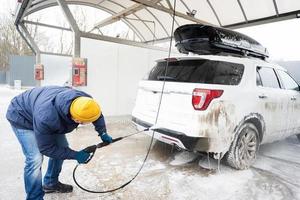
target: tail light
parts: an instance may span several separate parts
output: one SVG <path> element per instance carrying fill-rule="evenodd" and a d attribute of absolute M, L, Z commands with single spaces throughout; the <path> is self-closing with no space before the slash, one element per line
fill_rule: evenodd
<path fill-rule="evenodd" d="M 212 100 L 219 97 L 223 94 L 223 90 L 218 90 L 202 89 L 196 88 L 193 90 L 192 103 L 192 104 L 195 110 L 206 110 Z"/>

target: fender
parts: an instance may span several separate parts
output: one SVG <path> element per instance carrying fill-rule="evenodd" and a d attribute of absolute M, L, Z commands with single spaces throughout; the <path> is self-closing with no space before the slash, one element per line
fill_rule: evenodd
<path fill-rule="evenodd" d="M 262 115 L 258 113 L 250 113 L 250 114 L 244 117 L 234 129 L 234 137 L 235 137 L 239 130 L 241 126 L 247 122 L 249 122 L 255 125 L 259 132 L 259 135 L 260 143 L 262 142 L 264 134 L 265 134 L 266 128 L 264 119 Z M 233 141 L 233 138 L 232 139 Z"/>

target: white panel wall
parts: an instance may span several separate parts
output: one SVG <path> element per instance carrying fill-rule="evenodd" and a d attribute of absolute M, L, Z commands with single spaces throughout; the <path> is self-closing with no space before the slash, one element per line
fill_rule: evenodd
<path fill-rule="evenodd" d="M 83 38 L 81 40 L 81 57 L 88 59 L 88 86 L 80 88 L 90 94 L 100 102 L 104 115 L 118 115 L 131 114 L 132 108 L 133 108 L 136 96 L 138 83 L 144 76 L 154 65 L 156 60 L 162 58 L 167 57 L 167 52 L 163 51 L 146 49 L 145 48 L 135 47 L 119 44 Z"/>
<path fill-rule="evenodd" d="M 111 43 L 100 42 L 95 40 L 81 39 L 81 57 L 87 58 L 88 74 L 87 87 L 82 87 L 80 88 L 93 96 L 93 97 L 97 99 L 100 104 L 105 115 L 113 115 L 117 114 L 117 86 L 117 78 L 118 68 L 117 70 L 118 62 L 118 51 L 117 44 Z"/>
<path fill-rule="evenodd" d="M 169 52 L 136 47 L 119 44 L 84 38 L 81 38 L 81 58 L 87 58 L 88 74 L 87 86 L 76 88 L 86 92 L 93 96 L 101 105 L 103 112 L 106 116 L 131 114 L 135 100 L 137 91 L 138 83 L 155 64 L 155 60 L 167 57 Z M 51 85 L 58 85 L 62 86 L 69 80 L 71 73 L 71 58 L 67 57 L 48 55 L 42 55 L 41 60 L 45 68 L 45 79 L 42 83 L 42 86 Z"/>
<path fill-rule="evenodd" d="M 70 75 L 71 71 L 71 57 L 67 57 L 48 55 L 42 54 L 41 57 L 41 63 L 44 64 L 44 71 L 45 79 L 41 82 L 42 86 L 51 85 L 58 85 L 63 86 L 66 81 L 69 80 Z"/>

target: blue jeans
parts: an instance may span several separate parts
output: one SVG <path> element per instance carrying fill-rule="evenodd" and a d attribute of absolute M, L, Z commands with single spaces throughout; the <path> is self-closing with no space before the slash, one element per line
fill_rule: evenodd
<path fill-rule="evenodd" d="M 42 187 L 42 173 L 41 169 L 43 160 L 43 157 L 38 148 L 38 147 L 34 132 L 31 130 L 18 129 L 18 128 L 12 126 L 14 132 L 17 137 L 20 144 L 21 144 L 23 153 L 26 159 L 25 162 L 24 174 L 25 190 L 27 195 L 26 200 L 42 200 L 44 195 Z M 47 171 L 44 177 L 44 185 L 52 186 L 58 183 L 58 178 L 62 168 L 63 160 L 49 158 L 48 166 Z M 56 146 L 67 147 L 68 145 L 65 135 L 58 134 L 56 137 Z"/>

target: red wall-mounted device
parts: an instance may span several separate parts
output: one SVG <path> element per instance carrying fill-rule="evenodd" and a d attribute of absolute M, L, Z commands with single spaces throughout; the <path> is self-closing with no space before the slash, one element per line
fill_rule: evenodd
<path fill-rule="evenodd" d="M 87 84 L 87 59 L 85 58 L 73 58 L 72 61 L 72 86 L 86 86 Z"/>

